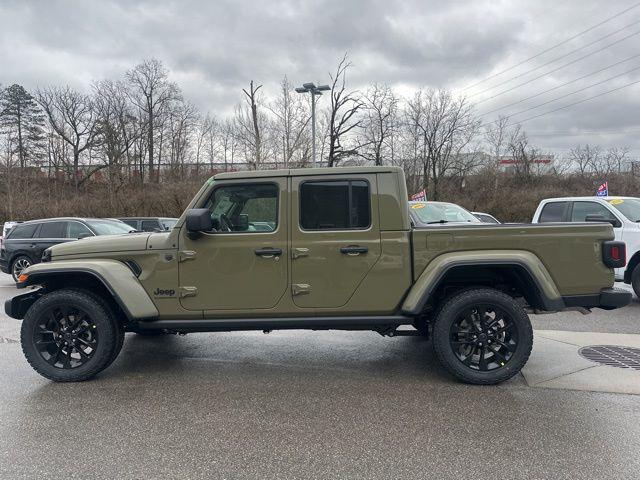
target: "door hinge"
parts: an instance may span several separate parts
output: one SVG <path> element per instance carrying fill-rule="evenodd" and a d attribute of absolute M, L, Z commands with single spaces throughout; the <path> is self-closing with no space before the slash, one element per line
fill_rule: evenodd
<path fill-rule="evenodd" d="M 195 259 L 196 255 L 196 251 L 180 251 L 178 255 L 179 261 L 179 262 L 183 262 L 189 260 Z"/>
<path fill-rule="evenodd" d="M 300 295 L 307 294 L 311 292 L 311 286 L 308 284 L 292 284 L 292 295 L 295 296 Z"/>
<path fill-rule="evenodd" d="M 307 248 L 302 247 L 300 248 L 292 248 L 291 253 L 292 251 L 292 259 L 295 259 L 309 255 L 309 249 Z"/>
<path fill-rule="evenodd" d="M 197 287 L 189 286 L 185 286 L 183 287 L 179 287 L 180 298 L 191 297 L 196 296 L 197 294 Z"/>

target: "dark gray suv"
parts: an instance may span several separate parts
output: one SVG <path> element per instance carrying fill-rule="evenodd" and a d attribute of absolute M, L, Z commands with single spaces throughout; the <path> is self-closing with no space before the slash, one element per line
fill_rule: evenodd
<path fill-rule="evenodd" d="M 50 246 L 91 236 L 102 235 L 127 234 L 134 230 L 128 225 L 120 221 L 107 219 L 75 218 L 54 218 L 43 220 L 34 220 L 21 223 L 12 228 L 0 247 L 0 271 L 11 274 L 16 282 L 21 272 L 30 265 L 40 262 L 44 251 Z"/>

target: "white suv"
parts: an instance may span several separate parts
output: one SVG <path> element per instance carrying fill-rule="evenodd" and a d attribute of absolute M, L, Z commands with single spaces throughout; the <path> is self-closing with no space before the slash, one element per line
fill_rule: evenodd
<path fill-rule="evenodd" d="M 569 197 L 545 199 L 541 201 L 534 215 L 532 223 L 565 222 L 605 221 L 612 224 L 616 240 L 624 241 L 626 245 L 627 259 L 626 267 L 615 269 L 615 279 L 632 285 L 636 296 L 640 297 L 640 198 L 628 197 L 606 196 L 608 197 Z"/>

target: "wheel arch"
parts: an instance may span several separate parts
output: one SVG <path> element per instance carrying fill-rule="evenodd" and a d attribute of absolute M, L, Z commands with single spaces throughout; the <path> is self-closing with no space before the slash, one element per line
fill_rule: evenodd
<path fill-rule="evenodd" d="M 640 251 L 636 251 L 628 262 L 624 274 L 624 283 L 631 283 L 633 272 L 635 268 L 640 262 Z"/>
<path fill-rule="evenodd" d="M 523 296 L 531 307 L 541 310 L 554 311 L 564 309 L 564 303 L 550 275 L 540 260 L 530 252 L 520 251 L 481 251 L 477 252 L 457 252 L 436 257 L 425 269 L 415 283 L 402 305 L 402 313 L 410 315 L 420 315 L 431 304 L 437 303 L 450 294 L 451 290 L 458 291 L 465 288 L 483 286 L 501 289 L 513 296 Z"/>
<path fill-rule="evenodd" d="M 24 273 L 28 276 L 26 280 L 18 285 L 19 289 L 28 286 L 41 286 L 44 293 L 65 288 L 78 288 L 88 290 L 103 297 L 117 313 L 123 315 L 129 321 L 158 318 L 158 310 L 138 280 L 128 267 L 120 262 L 113 260 L 101 260 L 97 261 L 64 261 L 48 263 L 41 263 L 28 268 Z M 36 298 L 29 302 L 25 298 L 22 302 L 21 310 L 29 307 Z"/>

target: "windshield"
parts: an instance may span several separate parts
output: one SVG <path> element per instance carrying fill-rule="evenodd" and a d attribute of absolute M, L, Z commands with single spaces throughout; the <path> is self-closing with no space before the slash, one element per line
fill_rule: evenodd
<path fill-rule="evenodd" d="M 640 199 L 635 198 L 631 199 L 612 199 L 608 200 L 609 204 L 611 205 L 624 215 L 628 220 L 635 222 L 640 222 Z"/>
<path fill-rule="evenodd" d="M 464 222 L 481 223 L 478 219 L 469 212 L 456 204 L 446 203 L 424 202 L 416 202 L 410 204 L 410 211 L 419 223 L 425 224 L 459 222 Z"/>
<path fill-rule="evenodd" d="M 177 223 L 177 219 L 165 218 L 161 218 L 160 221 L 163 226 L 166 230 L 171 230 L 175 225 Z"/>
<path fill-rule="evenodd" d="M 97 235 L 113 235 L 130 233 L 134 230 L 131 226 L 126 224 L 123 222 L 107 220 L 92 220 L 86 222 Z"/>

